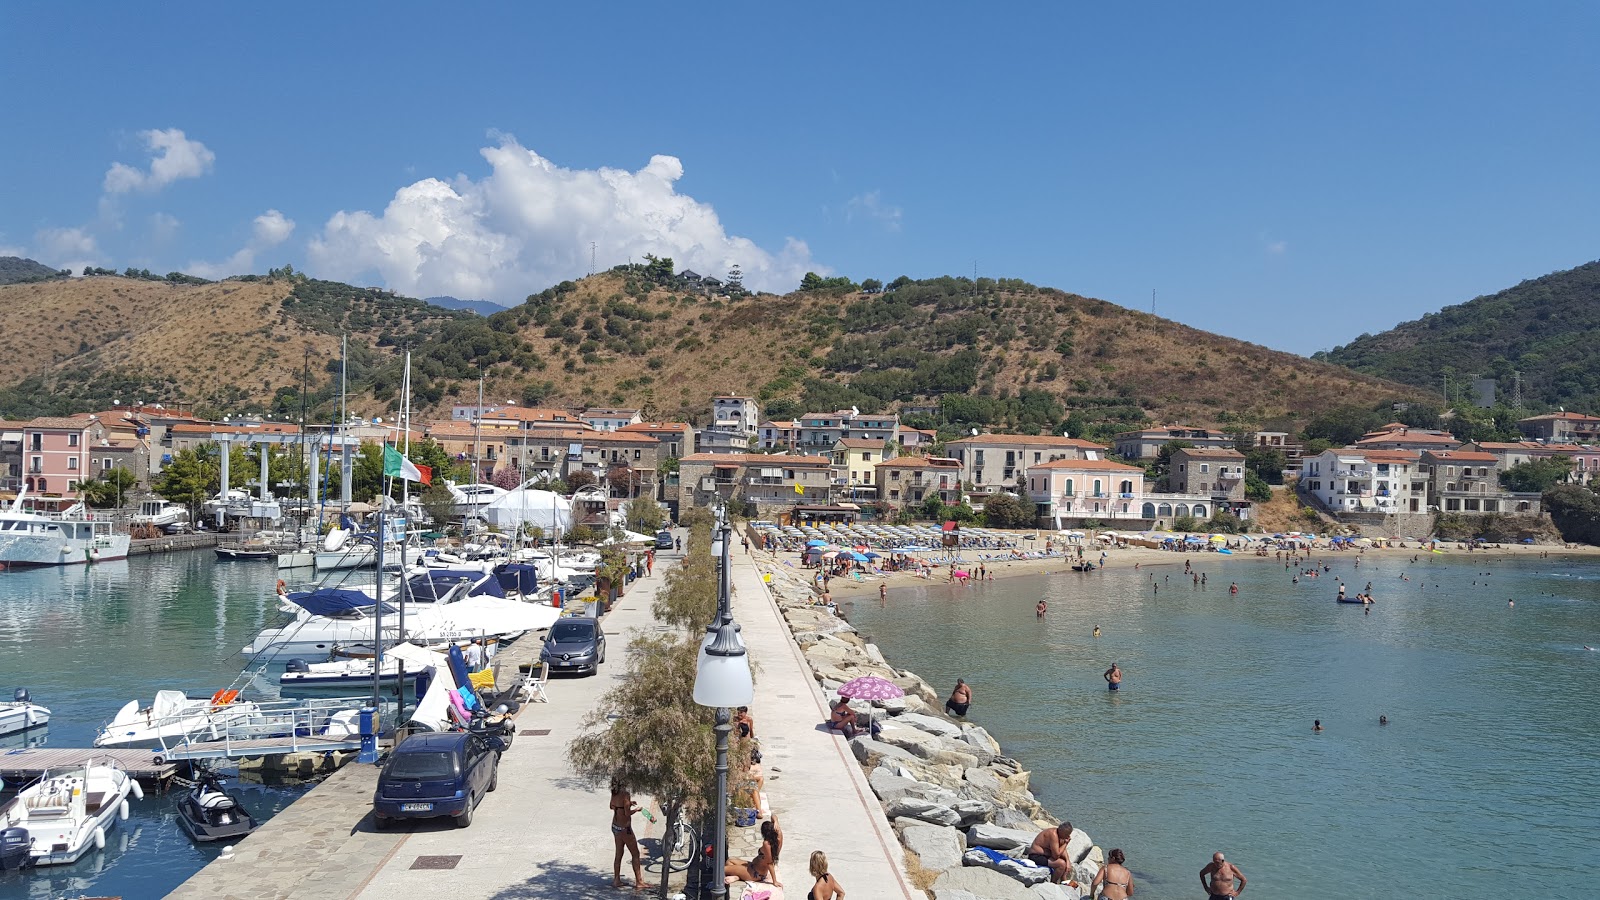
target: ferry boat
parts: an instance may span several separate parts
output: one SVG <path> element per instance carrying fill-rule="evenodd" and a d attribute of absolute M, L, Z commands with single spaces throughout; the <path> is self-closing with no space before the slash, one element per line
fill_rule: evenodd
<path fill-rule="evenodd" d="M 26 510 L 23 506 L 27 491 L 23 488 L 10 508 L 0 513 L 0 563 L 10 566 L 48 566 L 98 562 L 127 558 L 130 540 L 129 535 L 114 533 L 110 518 L 95 518 L 79 500 L 59 513 L 46 513 Z M 62 502 L 53 497 L 35 503 Z"/>

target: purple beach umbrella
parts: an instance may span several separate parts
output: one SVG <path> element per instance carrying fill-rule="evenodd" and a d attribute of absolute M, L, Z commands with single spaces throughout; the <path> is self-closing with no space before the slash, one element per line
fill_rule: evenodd
<path fill-rule="evenodd" d="M 838 689 L 839 696 L 849 699 L 856 699 L 872 701 L 898 698 L 906 696 L 904 690 L 888 680 L 878 676 L 867 675 L 859 677 L 847 682 Z M 869 720 L 868 735 L 872 734 L 872 723 L 875 719 L 875 708 L 869 712 Z"/>

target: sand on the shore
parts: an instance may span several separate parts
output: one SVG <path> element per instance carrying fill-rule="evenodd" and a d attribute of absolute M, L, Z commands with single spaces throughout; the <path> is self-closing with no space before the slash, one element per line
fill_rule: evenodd
<path fill-rule="evenodd" d="M 1133 546 L 1121 547 L 1084 544 L 1084 559 L 1097 562 L 1104 551 L 1106 569 L 1181 567 L 1185 561 L 1260 560 L 1283 562 L 1278 550 L 1269 550 L 1262 556 L 1251 550 L 1236 550 L 1230 556 L 1207 550 L 1180 552 Z M 1091 577 L 1095 574 L 1074 572 L 1070 567 L 1077 559 L 1077 545 L 1068 545 L 1068 555 L 1026 559 L 985 558 L 1004 554 L 1000 550 L 964 550 L 956 565 L 971 571 L 982 563 L 986 575 L 999 579 L 1020 576 L 1061 573 Z M 884 583 L 892 590 L 917 584 L 948 584 L 949 566 L 941 559 L 926 579 L 912 572 L 865 573 L 861 578 L 837 577 L 829 579 L 830 594 L 847 595 L 876 591 Z M 1556 557 L 1600 555 L 1600 546 L 1553 547 L 1549 545 L 1492 545 L 1470 550 L 1461 544 L 1441 542 L 1438 546 L 1445 555 L 1476 556 L 1536 556 L 1546 552 Z M 1364 549 L 1334 550 L 1318 547 L 1297 552 L 1303 557 L 1318 559 L 1371 555 L 1382 557 L 1405 557 L 1432 552 L 1413 543 L 1403 547 L 1369 547 Z M 798 570 L 814 576 L 816 570 L 800 567 L 800 553 L 779 551 L 777 558 Z M 1035 544 L 1042 548 L 1043 541 L 1030 541 Z"/>

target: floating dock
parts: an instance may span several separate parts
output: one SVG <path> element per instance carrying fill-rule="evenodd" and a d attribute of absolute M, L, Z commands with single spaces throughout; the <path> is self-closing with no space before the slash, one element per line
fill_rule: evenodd
<path fill-rule="evenodd" d="M 28 748 L 0 752 L 0 775 L 9 785 L 39 779 L 48 771 L 55 772 L 81 767 L 91 761 L 103 763 L 112 762 L 134 777 L 144 781 L 164 783 L 179 771 L 178 764 L 159 758 L 157 752 L 147 749 L 120 749 Z"/>

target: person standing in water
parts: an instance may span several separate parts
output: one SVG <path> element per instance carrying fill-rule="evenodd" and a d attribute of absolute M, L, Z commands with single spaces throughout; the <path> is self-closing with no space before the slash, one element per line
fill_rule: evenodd
<path fill-rule="evenodd" d="M 1041 619 L 1045 617 L 1047 610 L 1047 603 L 1044 599 L 1040 599 L 1036 605 L 1036 617 Z"/>
<path fill-rule="evenodd" d="M 1092 634 L 1094 638 L 1099 638 L 1101 635 L 1101 630 L 1099 626 L 1095 624 Z"/>
<path fill-rule="evenodd" d="M 1227 900 L 1241 895 L 1246 885 L 1246 879 L 1243 873 L 1225 859 L 1221 851 L 1213 854 L 1211 862 L 1200 871 L 1200 879 L 1203 887 L 1207 890 L 1209 900 Z"/>
<path fill-rule="evenodd" d="M 958 678 L 957 683 L 945 705 L 946 712 L 958 717 L 965 717 L 969 708 L 972 697 L 972 690 L 963 679 Z"/>
<path fill-rule="evenodd" d="M 1120 690 L 1120 683 L 1122 679 L 1122 674 L 1117 663 L 1114 662 L 1112 666 L 1106 670 L 1103 676 L 1108 685 L 1108 690 L 1115 692 Z"/>

